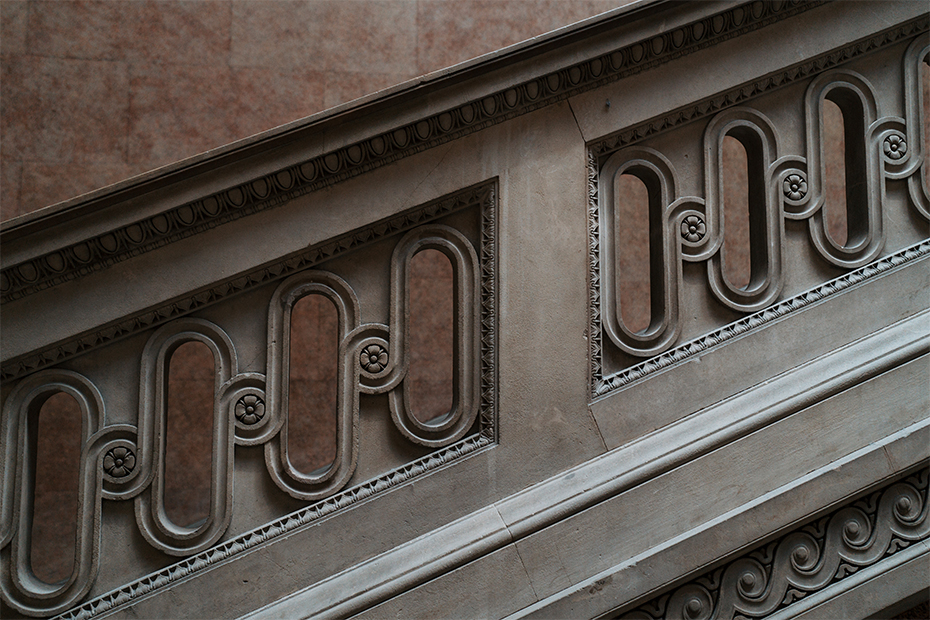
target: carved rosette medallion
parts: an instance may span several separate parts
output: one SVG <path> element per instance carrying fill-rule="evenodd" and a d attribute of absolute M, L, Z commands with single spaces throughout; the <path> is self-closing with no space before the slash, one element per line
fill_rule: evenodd
<path fill-rule="evenodd" d="M 384 347 L 377 343 L 373 343 L 364 348 L 360 355 L 360 364 L 364 370 L 372 374 L 377 374 L 384 370 L 387 366 L 389 358 L 388 352 Z"/>
<path fill-rule="evenodd" d="M 257 396 L 252 394 L 248 394 L 240 398 L 237 402 L 235 410 L 236 418 L 242 423 L 248 425 L 253 425 L 257 423 L 264 417 L 265 411 L 265 406 L 264 401 Z"/>
<path fill-rule="evenodd" d="M 904 157 L 907 153 L 907 143 L 904 135 L 898 132 L 893 132 L 885 137 L 883 143 L 883 153 L 886 159 L 892 162 L 896 162 Z"/>
<path fill-rule="evenodd" d="M 682 238 L 691 243 L 695 243 L 703 239 L 706 234 L 706 224 L 702 218 L 696 215 L 689 215 L 682 220 L 681 227 L 681 232 Z"/>
<path fill-rule="evenodd" d="M 801 172 L 789 174 L 784 180 L 783 185 L 783 191 L 785 198 L 796 202 L 805 198 L 808 192 L 808 185 L 805 177 Z"/>
<path fill-rule="evenodd" d="M 114 478 L 122 478 L 128 476 L 133 470 L 135 466 L 136 460 L 135 454 L 128 448 L 124 446 L 118 446 L 109 450 L 104 457 L 103 462 L 104 471 L 110 476 Z"/>

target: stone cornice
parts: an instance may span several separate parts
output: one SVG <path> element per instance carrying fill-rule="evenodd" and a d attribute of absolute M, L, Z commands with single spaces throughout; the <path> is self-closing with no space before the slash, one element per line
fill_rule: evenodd
<path fill-rule="evenodd" d="M 312 246 L 300 252 L 287 256 L 182 296 L 148 308 L 142 311 L 33 352 L 3 362 L 0 378 L 4 382 L 61 362 L 142 331 L 150 329 L 215 303 L 225 298 L 286 277 L 294 273 L 354 249 L 462 209 L 474 206 L 487 210 L 493 208 L 496 201 L 496 181 L 492 180 L 440 198 Z M 483 264 L 488 277 L 493 274 L 493 260 L 483 256 Z M 488 232 L 493 236 L 493 221 Z"/>
<path fill-rule="evenodd" d="M 740 4 L 605 53 L 519 83 L 334 150 L 116 228 L 105 231 L 5 267 L 0 274 L 0 300 L 8 302 L 106 268 L 114 264 L 237 219 L 280 205 L 297 197 L 346 180 L 403 158 L 505 121 L 763 27 L 823 4 L 822 0 Z M 15 226 L 3 232 L 8 240 L 18 233 Z"/>

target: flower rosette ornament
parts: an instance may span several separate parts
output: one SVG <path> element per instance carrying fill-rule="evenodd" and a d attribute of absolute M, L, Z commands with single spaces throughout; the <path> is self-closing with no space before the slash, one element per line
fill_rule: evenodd
<path fill-rule="evenodd" d="M 793 201 L 800 201 L 806 197 L 808 190 L 808 185 L 806 180 L 799 174 L 796 173 L 788 175 L 784 180 L 783 185 L 783 192 L 786 198 Z"/>
<path fill-rule="evenodd" d="M 360 363 L 363 369 L 369 373 L 376 374 L 380 372 L 386 368 L 389 358 L 387 350 L 379 344 L 370 344 L 362 350 L 360 357 Z"/>
<path fill-rule="evenodd" d="M 128 476 L 134 468 L 136 460 L 134 453 L 126 447 L 122 446 L 118 446 L 109 450 L 104 457 L 103 462 L 104 471 L 110 476 L 114 478 L 122 478 Z"/>
<path fill-rule="evenodd" d="M 891 133 L 883 140 L 883 152 L 886 159 L 896 162 L 904 157 L 907 152 L 907 145 L 905 137 L 901 134 L 897 133 Z"/>
<path fill-rule="evenodd" d="M 681 227 L 681 234 L 684 239 L 691 243 L 695 243 L 703 239 L 706 233 L 706 225 L 704 221 L 696 215 L 689 215 L 682 220 Z"/>
<path fill-rule="evenodd" d="M 250 394 L 240 398 L 236 405 L 235 412 L 236 418 L 242 423 L 248 425 L 253 425 L 259 422 L 264 416 L 265 410 L 265 406 L 263 401 L 255 395 Z"/>

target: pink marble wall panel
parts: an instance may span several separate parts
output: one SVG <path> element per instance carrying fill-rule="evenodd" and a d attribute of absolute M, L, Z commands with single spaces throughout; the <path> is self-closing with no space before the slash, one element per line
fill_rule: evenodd
<path fill-rule="evenodd" d="M 18 191 L 17 202 L 21 213 L 29 213 L 58 201 L 62 197 L 78 196 L 120 181 L 141 171 L 124 162 L 109 163 L 95 162 L 87 163 L 74 161 L 57 163 L 43 161 L 5 162 L 1 168 L 5 171 L 9 169 L 15 171 Z M 2 209 L 4 219 L 18 214 L 7 212 L 7 206 L 4 202 Z"/>
<path fill-rule="evenodd" d="M 0 89 L 0 220 L 10 218 L 325 109 L 624 4 L 630 0 L 525 0 L 448 2 L 440 0 L 216 0 L 191 2 L 3 0 L 0 6 L 2 85 Z"/>
<path fill-rule="evenodd" d="M 218 67 L 210 66 L 153 64 L 149 65 L 133 65 L 130 87 L 131 128 L 129 138 L 129 162 L 148 168 L 158 167 L 315 112 L 322 107 L 323 75 L 316 71 Z"/>
<path fill-rule="evenodd" d="M 418 2 L 418 34 L 417 57 L 419 70 L 423 73 L 461 62 L 586 18 L 627 3 L 630 0 L 582 0 L 569 2 L 561 0 L 538 0 L 531 2 L 520 0 L 466 0 L 453 3 L 434 0 Z"/>
<path fill-rule="evenodd" d="M 104 60 L 122 60 L 149 64 L 155 62 L 195 65 L 222 65 L 227 63 L 230 41 L 231 5 L 225 1 L 169 2 L 141 1 L 119 1 L 63 2 L 55 0 L 34 2 L 29 11 L 29 53 L 42 56 Z"/>
<path fill-rule="evenodd" d="M 0 5 L 0 55 L 4 56 L 25 53 L 26 27 L 28 8 L 25 0 L 4 0 Z"/>

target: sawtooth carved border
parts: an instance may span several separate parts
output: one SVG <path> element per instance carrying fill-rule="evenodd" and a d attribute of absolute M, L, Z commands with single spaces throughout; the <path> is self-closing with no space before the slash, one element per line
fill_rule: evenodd
<path fill-rule="evenodd" d="M 845 579 L 869 566 L 892 558 L 917 542 L 930 538 L 930 508 L 927 495 L 930 471 L 925 463 L 919 471 L 871 493 L 733 560 L 639 606 L 630 612 L 612 616 L 624 620 L 656 620 L 668 618 L 686 618 L 693 620 L 766 617 Z"/>
<path fill-rule="evenodd" d="M 789 0 L 774 2 L 754 2 L 743 4 L 616 50 L 458 106 L 236 186 L 18 264 L 0 270 L 0 302 L 11 301 L 100 270 L 124 260 L 205 231 L 216 226 L 287 202 L 297 197 L 343 181 L 379 167 L 637 73 L 804 12 L 822 4 L 825 0 Z"/>

